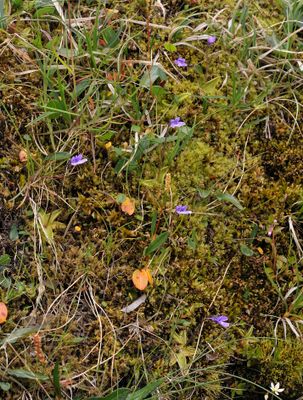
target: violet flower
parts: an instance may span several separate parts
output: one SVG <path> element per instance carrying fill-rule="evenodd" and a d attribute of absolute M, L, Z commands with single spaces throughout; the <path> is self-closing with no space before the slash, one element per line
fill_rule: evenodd
<path fill-rule="evenodd" d="M 207 43 L 210 45 L 215 43 L 217 39 L 216 36 L 209 36 L 207 39 Z"/>
<path fill-rule="evenodd" d="M 182 121 L 181 121 L 180 117 L 176 117 L 175 119 L 171 119 L 169 124 L 170 126 L 170 127 L 174 128 L 178 128 L 183 126 L 186 124 Z"/>
<path fill-rule="evenodd" d="M 187 206 L 178 205 L 180 206 L 176 206 L 175 211 L 177 214 L 181 215 L 185 215 L 192 214 L 192 211 L 188 210 L 187 207 Z"/>
<path fill-rule="evenodd" d="M 216 316 L 210 317 L 210 319 L 220 325 L 225 328 L 228 328 L 230 324 L 230 323 L 226 321 L 228 321 L 228 317 L 223 315 L 219 316 Z"/>
<path fill-rule="evenodd" d="M 187 63 L 185 59 L 180 57 L 179 58 L 175 60 L 175 64 L 179 67 L 187 67 Z"/>
<path fill-rule="evenodd" d="M 84 155 L 81 154 L 73 156 L 70 160 L 70 164 L 73 166 L 75 166 L 83 164 L 87 162 L 88 160 L 87 158 L 83 158 L 83 156 Z"/>

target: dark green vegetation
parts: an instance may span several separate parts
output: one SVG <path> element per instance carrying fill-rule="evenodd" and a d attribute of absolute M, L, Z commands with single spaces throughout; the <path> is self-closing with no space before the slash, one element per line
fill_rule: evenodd
<path fill-rule="evenodd" d="M 0 230 L 1 300 L 8 305 L 9 319 L 1 326 L 0 381 L 1 399 L 78 399 L 101 398 L 122 387 L 118 399 L 143 399 L 152 392 L 155 399 L 263 399 L 272 382 L 286 389 L 279 397 L 293 400 L 302 395 L 303 345 L 302 239 L 303 204 L 302 173 L 303 150 L 302 141 L 303 28 L 301 23 L 303 8 L 300 1 L 215 1 L 194 0 L 151 3 L 141 0 L 126 2 L 67 1 L 63 2 L 9 0 L 0 9 Z M 148 298 L 134 311 L 126 313 L 120 310 L 142 295 L 131 282 L 132 272 L 145 267 L 150 267 L 154 282 L 145 289 Z M 131 216 L 121 211 L 122 194 L 135 201 L 135 213 Z M 208 318 L 214 315 L 227 315 L 232 325 L 226 330 Z M 87 163 L 74 167 L 69 164 L 70 156 L 80 153 L 89 159 Z M 168 128 L 169 120 L 178 116 L 187 124 L 184 128 Z M 177 205 L 188 205 L 193 215 L 179 215 L 174 212 Z M 188 68 L 177 67 L 174 62 L 179 56 L 186 59 Z M 208 35 L 216 35 L 217 41 L 209 46 L 206 40 Z"/>

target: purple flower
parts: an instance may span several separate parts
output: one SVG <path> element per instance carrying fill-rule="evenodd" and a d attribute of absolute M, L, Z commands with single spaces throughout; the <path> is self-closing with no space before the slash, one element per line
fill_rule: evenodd
<path fill-rule="evenodd" d="M 185 125 L 186 124 L 182 121 L 181 121 L 180 117 L 176 117 L 175 119 L 171 119 L 169 125 L 171 126 L 169 127 L 176 128 L 181 127 Z"/>
<path fill-rule="evenodd" d="M 82 154 L 77 155 L 73 156 L 70 160 L 70 164 L 73 166 L 75 166 L 83 164 L 87 162 L 89 160 L 85 158 L 84 159 Z"/>
<path fill-rule="evenodd" d="M 187 211 L 187 206 L 186 206 L 178 205 L 180 206 L 176 206 L 175 211 L 177 214 L 182 215 L 187 215 L 192 213 L 192 211 L 188 210 Z"/>
<path fill-rule="evenodd" d="M 179 58 L 175 60 L 175 64 L 179 67 L 187 67 L 187 63 L 185 59 L 180 57 Z"/>
<path fill-rule="evenodd" d="M 223 327 L 226 328 L 228 328 L 230 324 L 230 323 L 226 321 L 228 321 L 228 317 L 223 315 L 219 316 L 216 316 L 210 317 L 211 320 L 217 323 Z"/>
<path fill-rule="evenodd" d="M 207 39 L 207 43 L 210 45 L 215 43 L 217 39 L 216 36 L 209 36 Z"/>

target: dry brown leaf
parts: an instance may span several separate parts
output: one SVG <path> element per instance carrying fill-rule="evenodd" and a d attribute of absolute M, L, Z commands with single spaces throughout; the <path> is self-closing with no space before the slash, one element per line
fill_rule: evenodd
<path fill-rule="evenodd" d="M 133 215 L 135 211 L 135 204 L 134 200 L 131 199 L 127 197 L 126 198 L 121 204 L 121 210 L 129 215 Z"/>
<path fill-rule="evenodd" d="M 135 287 L 140 290 L 144 290 L 147 286 L 149 281 L 148 276 L 145 269 L 142 270 L 136 270 L 133 272 L 132 279 L 133 282 Z"/>

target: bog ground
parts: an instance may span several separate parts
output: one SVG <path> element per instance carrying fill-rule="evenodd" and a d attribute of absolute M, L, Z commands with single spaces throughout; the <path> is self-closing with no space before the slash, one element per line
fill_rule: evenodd
<path fill-rule="evenodd" d="M 192 399 L 299 400 L 303 393 L 303 313 L 302 261 L 303 257 L 302 121 L 303 51 L 303 4 L 301 0 L 243 1 L 166 0 L 98 1 L 0 0 L 0 390 L 2 399 L 42 400 L 49 399 L 95 400 Z"/>

